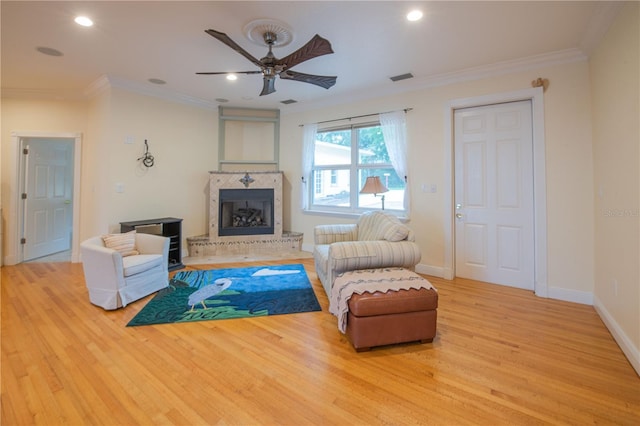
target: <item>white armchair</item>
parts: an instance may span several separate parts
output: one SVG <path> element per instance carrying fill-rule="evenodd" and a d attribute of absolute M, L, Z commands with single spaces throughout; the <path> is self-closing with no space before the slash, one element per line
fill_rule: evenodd
<path fill-rule="evenodd" d="M 316 271 L 328 297 L 331 297 L 331 289 L 336 276 L 344 272 L 363 269 L 390 267 L 403 267 L 413 271 L 421 259 L 421 252 L 417 244 L 412 230 L 400 222 L 398 218 L 382 211 L 366 212 L 359 218 L 356 224 L 319 225 L 314 228 L 314 260 Z"/>
<path fill-rule="evenodd" d="M 127 255 L 123 257 L 122 252 L 115 249 L 107 248 L 101 236 L 93 237 L 81 243 L 81 253 L 86 285 L 88 289 L 90 302 L 107 310 L 117 309 L 168 286 L 168 256 L 170 240 L 164 237 L 155 235 L 138 233 L 135 233 L 135 251 L 139 254 Z"/>

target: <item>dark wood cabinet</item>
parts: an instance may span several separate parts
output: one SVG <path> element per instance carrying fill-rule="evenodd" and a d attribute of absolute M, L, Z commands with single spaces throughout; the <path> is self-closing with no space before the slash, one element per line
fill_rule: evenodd
<path fill-rule="evenodd" d="M 121 228 L 121 232 L 128 232 L 134 230 L 141 233 L 145 233 L 159 235 L 166 237 L 170 239 L 170 244 L 168 258 L 168 270 L 183 269 L 181 249 L 182 234 L 181 229 L 182 219 L 170 217 L 156 219 L 120 222 Z"/>

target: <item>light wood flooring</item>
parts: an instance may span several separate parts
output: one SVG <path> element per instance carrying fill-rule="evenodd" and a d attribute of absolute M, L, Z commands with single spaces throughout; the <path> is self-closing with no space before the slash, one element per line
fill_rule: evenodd
<path fill-rule="evenodd" d="M 189 425 L 357 425 L 390 425 L 435 424 L 439 425 L 640 424 L 640 380 L 592 307 L 535 297 L 531 292 L 464 280 L 449 281 L 428 277 L 439 291 L 438 332 L 433 344 L 403 344 L 356 353 L 337 327 L 336 318 L 328 313 L 328 301 L 314 272 L 312 258 L 288 261 L 226 264 L 213 267 L 235 267 L 262 264 L 304 263 L 323 311 L 267 317 L 126 328 L 127 323 L 150 299 L 146 298 L 117 311 L 105 311 L 89 303 L 80 263 L 34 263 L 1 267 L 1 425 L 139 425 L 162 424 Z M 193 265 L 189 269 L 207 269 L 213 266 Z"/>

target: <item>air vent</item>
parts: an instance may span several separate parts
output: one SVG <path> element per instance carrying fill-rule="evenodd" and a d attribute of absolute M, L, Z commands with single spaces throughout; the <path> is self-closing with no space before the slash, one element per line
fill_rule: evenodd
<path fill-rule="evenodd" d="M 390 77 L 390 79 L 394 82 L 403 80 L 413 78 L 413 75 L 410 73 L 407 73 L 399 75 Z"/>
<path fill-rule="evenodd" d="M 293 99 L 287 99 L 289 100 L 285 100 L 281 101 L 281 103 L 286 105 L 290 104 L 297 103 L 297 101 Z"/>
<path fill-rule="evenodd" d="M 62 52 L 56 49 L 48 47 L 37 47 L 36 50 L 41 53 L 46 55 L 60 57 L 58 56 L 63 56 Z"/>

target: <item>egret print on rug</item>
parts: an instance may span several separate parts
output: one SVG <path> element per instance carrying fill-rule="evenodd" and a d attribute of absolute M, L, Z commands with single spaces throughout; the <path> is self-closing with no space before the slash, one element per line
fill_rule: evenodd
<path fill-rule="evenodd" d="M 150 302 L 126 325 L 130 326 L 214 320 L 319 311 L 321 308 L 315 295 L 303 266 L 299 264 L 187 271 L 178 272 L 171 280 L 168 287 L 158 292 Z"/>

